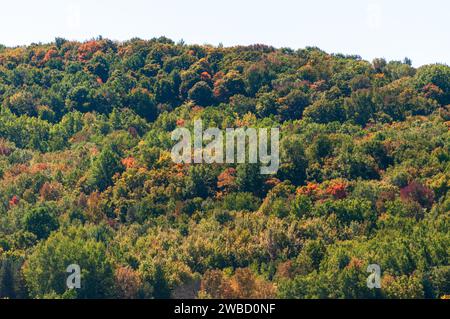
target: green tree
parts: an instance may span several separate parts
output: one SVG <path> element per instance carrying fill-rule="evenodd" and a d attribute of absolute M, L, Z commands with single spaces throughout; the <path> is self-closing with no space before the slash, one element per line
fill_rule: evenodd
<path fill-rule="evenodd" d="M 427 90 L 427 85 L 429 90 L 430 89 L 429 85 L 431 84 L 437 87 L 438 91 L 436 97 L 438 101 L 441 105 L 446 105 L 450 104 L 450 67 L 446 65 L 438 64 L 424 66 L 418 69 L 415 78 L 415 82 L 417 89 Z"/>
<path fill-rule="evenodd" d="M 145 118 L 151 122 L 155 120 L 157 116 L 157 111 L 156 102 L 153 95 L 149 91 L 145 89 L 135 89 L 131 91 L 128 97 L 128 106 L 139 115 Z"/>
<path fill-rule="evenodd" d="M 212 93 L 212 91 L 210 87 L 206 82 L 202 81 L 201 81 L 199 82 L 198 82 L 189 90 L 188 95 L 189 99 L 193 100 L 195 103 L 201 106 L 205 106 L 211 103 Z"/>
<path fill-rule="evenodd" d="M 321 123 L 327 123 L 336 121 L 341 122 L 345 121 L 346 117 L 345 115 L 345 111 L 340 100 L 332 100 L 332 101 L 325 99 L 320 99 L 315 102 L 311 105 L 306 108 L 304 112 L 304 117 L 310 119 L 314 122 Z"/>
<path fill-rule="evenodd" d="M 263 190 L 261 187 L 264 178 L 260 171 L 260 166 L 257 164 L 238 164 L 236 171 L 236 183 L 240 192 L 247 192 L 252 193 L 256 195 L 262 195 Z"/>
<path fill-rule="evenodd" d="M 292 90 L 287 96 L 282 99 L 282 104 L 279 111 L 283 120 L 297 119 L 301 118 L 304 110 L 310 103 L 308 95 L 299 90 Z"/>
<path fill-rule="evenodd" d="M 287 180 L 291 181 L 294 185 L 299 185 L 303 184 L 306 178 L 306 169 L 308 166 L 308 162 L 305 155 L 304 146 L 304 141 L 300 137 L 296 135 L 292 135 L 282 139 L 280 147 L 281 164 L 280 166 L 279 175 L 283 180 Z"/>
<path fill-rule="evenodd" d="M 21 268 L 22 262 L 21 257 L 12 255 L 7 255 L 0 258 L 0 299 L 5 298 L 13 299 L 20 298 L 26 298 L 26 290 L 24 286 L 23 279 L 21 272 Z"/>
<path fill-rule="evenodd" d="M 120 173 L 123 169 L 123 164 L 122 166 L 121 160 L 117 152 L 112 145 L 106 145 L 100 153 L 94 160 L 92 164 L 89 178 L 88 183 L 91 187 L 95 188 L 101 191 L 105 190 L 109 186 L 111 186 L 113 182 L 112 178 L 116 173 Z"/>
<path fill-rule="evenodd" d="M 24 217 L 24 221 L 25 229 L 30 232 L 34 234 L 39 239 L 45 239 L 49 236 L 51 232 L 57 230 L 59 226 L 58 220 L 55 214 L 52 209 L 46 206 L 42 206 L 33 209 L 26 213 Z"/>
<path fill-rule="evenodd" d="M 114 280 L 114 274 L 112 265 L 106 253 L 105 244 L 96 240 L 94 235 L 90 235 L 87 229 L 83 229 L 72 227 L 66 230 L 58 232 L 54 234 L 45 241 L 38 245 L 27 259 L 23 270 L 27 285 L 30 290 L 31 297 L 42 297 L 55 294 L 62 297 L 67 293 L 69 289 L 66 284 L 67 278 L 70 274 L 66 272 L 67 267 L 74 264 L 79 265 L 81 270 L 81 289 L 74 289 L 74 293 L 77 298 L 107 298 L 113 296 Z"/>

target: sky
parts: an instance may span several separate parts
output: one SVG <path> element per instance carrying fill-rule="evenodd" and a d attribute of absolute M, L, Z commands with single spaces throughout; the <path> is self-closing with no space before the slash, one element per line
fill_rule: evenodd
<path fill-rule="evenodd" d="M 378 57 L 383 57 L 389 60 L 402 60 L 408 56 L 415 66 L 432 63 L 450 63 L 450 1 L 444 0 L 274 0 L 114 0 L 42 0 L 38 1 L 9 0 L 0 2 L 0 44 L 11 46 L 53 41 L 56 36 L 72 40 L 87 40 L 100 35 L 113 40 L 125 40 L 136 37 L 144 39 L 165 36 L 177 42 L 182 39 L 188 44 L 205 44 L 230 46 L 262 43 L 278 47 L 303 48 L 307 46 L 316 46 L 331 53 L 357 54 L 368 60 Z"/>

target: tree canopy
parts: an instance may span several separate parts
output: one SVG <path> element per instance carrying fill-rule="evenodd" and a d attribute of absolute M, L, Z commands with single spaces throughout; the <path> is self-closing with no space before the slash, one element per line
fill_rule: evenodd
<path fill-rule="evenodd" d="M 410 61 L 363 60 L 359 57 L 327 53 L 317 48 L 292 49 L 258 45 L 229 47 L 178 43 L 164 37 L 148 40 L 134 39 L 120 43 L 99 37 L 82 43 L 58 38 L 52 43 L 0 49 L 0 298 L 442 298 L 450 294 L 449 248 L 450 244 L 450 66 L 439 64 L 413 68 Z M 257 164 L 174 164 L 171 159 L 171 132 L 178 127 L 192 128 L 194 121 L 201 118 L 205 126 L 222 128 L 280 128 L 280 168 L 276 175 L 261 175 Z M 66 285 L 67 267 L 77 263 L 81 269 L 81 289 L 70 290 Z M 369 264 L 381 266 L 381 289 L 369 289 L 366 284 Z"/>

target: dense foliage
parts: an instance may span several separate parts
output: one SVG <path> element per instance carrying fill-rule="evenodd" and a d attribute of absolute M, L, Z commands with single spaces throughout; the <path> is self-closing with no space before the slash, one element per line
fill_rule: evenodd
<path fill-rule="evenodd" d="M 260 45 L 232 48 L 177 44 L 164 37 L 147 41 L 136 39 L 121 43 L 100 38 L 82 43 L 56 39 L 54 43 L 0 49 L 0 298 L 427 298 L 439 298 L 450 294 L 449 248 L 450 244 L 450 67 L 436 64 L 414 69 L 409 60 L 388 62 L 380 58 L 370 63 L 357 56 L 330 55 L 314 47 L 296 51 Z M 179 126 L 190 127 L 198 117 L 213 127 L 281 127 L 281 166 L 276 176 L 259 175 L 259 167 L 249 164 L 227 165 L 209 164 L 175 165 L 170 158 L 171 132 Z M 82 289 L 66 289 L 66 266 L 78 263 L 82 270 Z M 382 288 L 370 290 L 366 284 L 368 264 L 380 264 L 382 271 Z"/>

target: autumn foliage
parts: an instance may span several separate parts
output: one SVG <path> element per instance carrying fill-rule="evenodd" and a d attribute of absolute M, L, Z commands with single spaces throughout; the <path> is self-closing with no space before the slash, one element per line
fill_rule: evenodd
<path fill-rule="evenodd" d="M 100 37 L 81 42 L 57 38 L 54 42 L 12 48 L 0 46 L 0 299 L 29 298 L 43 299 L 64 298 L 97 299 L 222 298 L 243 299 L 276 298 L 334 299 L 407 298 L 446 298 L 449 294 L 450 138 L 450 67 L 439 63 L 415 68 L 409 61 L 364 60 L 358 56 L 328 53 L 313 47 L 301 49 L 277 48 L 263 44 L 231 47 L 177 43 L 165 37 L 146 40 L 135 38 L 121 42 Z M 272 175 L 261 174 L 261 163 L 211 163 L 173 163 L 171 152 L 175 144 L 171 134 L 177 127 L 191 131 L 196 120 L 202 120 L 205 128 L 279 128 L 279 169 Z M 67 265 L 78 263 L 82 271 L 82 288 L 70 290 L 65 284 Z M 382 270 L 382 289 L 367 289 L 367 266 L 377 264 Z"/>

